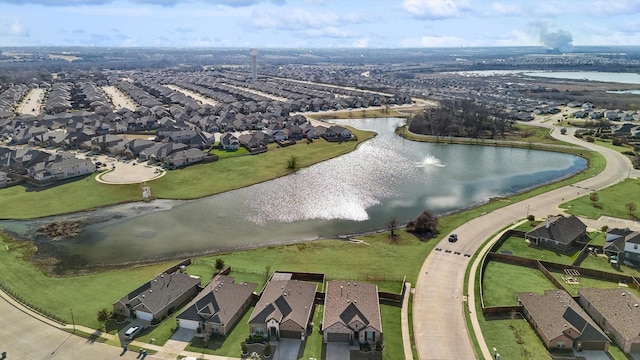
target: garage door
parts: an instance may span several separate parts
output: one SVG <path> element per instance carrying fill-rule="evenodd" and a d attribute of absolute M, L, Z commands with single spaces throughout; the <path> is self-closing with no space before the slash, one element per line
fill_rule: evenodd
<path fill-rule="evenodd" d="M 632 343 L 630 347 L 630 352 L 633 353 L 640 353 L 640 343 Z"/>
<path fill-rule="evenodd" d="M 349 342 L 350 338 L 350 334 L 346 333 L 328 333 L 327 336 L 327 342 Z"/>
<path fill-rule="evenodd" d="M 197 330 L 199 326 L 199 324 L 197 321 L 181 319 L 178 319 L 179 327 L 182 328 L 194 330 Z"/>
<path fill-rule="evenodd" d="M 136 311 L 135 313 L 137 318 L 144 320 L 151 321 L 152 321 L 153 317 L 152 314 L 140 311 Z"/>
<path fill-rule="evenodd" d="M 280 330 L 280 337 L 283 338 L 288 338 L 301 339 L 301 333 L 299 332 L 294 331 Z"/>

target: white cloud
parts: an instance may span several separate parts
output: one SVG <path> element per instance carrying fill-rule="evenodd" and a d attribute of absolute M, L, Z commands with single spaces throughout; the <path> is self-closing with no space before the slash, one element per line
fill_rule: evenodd
<path fill-rule="evenodd" d="M 452 36 L 425 36 L 418 38 L 409 38 L 401 40 L 401 45 L 404 47 L 450 47 L 469 46 L 468 42 L 464 39 Z"/>
<path fill-rule="evenodd" d="M 404 0 L 402 6 L 404 9 L 413 15 L 421 18 L 434 19 L 441 19 L 460 16 L 464 12 L 471 9 L 469 1 L 465 0 Z"/>
<path fill-rule="evenodd" d="M 29 37 L 30 33 L 30 30 L 19 20 L 15 20 L 9 25 L 7 30 L 5 32 L 9 35 L 14 36 L 25 37 Z"/>
<path fill-rule="evenodd" d="M 602 17 L 608 17 L 614 15 L 627 15 L 640 12 L 640 1 L 636 0 L 610 0 L 608 1 L 599 0 L 591 2 L 586 8 L 591 15 Z"/>
<path fill-rule="evenodd" d="M 524 10 L 519 4 L 509 3 L 502 3 L 496 2 L 491 5 L 491 9 L 494 14 L 501 15 L 520 15 L 524 14 Z"/>

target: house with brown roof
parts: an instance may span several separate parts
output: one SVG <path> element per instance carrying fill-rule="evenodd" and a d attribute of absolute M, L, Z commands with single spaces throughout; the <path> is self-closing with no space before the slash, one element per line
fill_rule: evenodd
<path fill-rule="evenodd" d="M 523 307 L 523 314 L 537 333 L 542 341 L 548 349 L 575 349 L 579 351 L 584 350 L 599 350 L 608 351 L 610 340 L 605 334 L 570 295 L 565 290 L 547 290 L 544 295 L 523 292 L 517 294 L 518 300 Z"/>
<path fill-rule="evenodd" d="M 219 335 L 226 336 L 250 306 L 252 302 L 252 296 L 257 284 L 242 282 L 244 283 L 235 283 L 233 278 L 225 275 L 216 275 L 188 305 L 186 309 L 176 317 L 178 327 L 187 329 L 198 330 L 203 334 L 208 332 Z"/>
<path fill-rule="evenodd" d="M 114 313 L 120 315 L 127 317 L 134 317 L 148 321 L 157 320 L 162 320 L 170 311 L 176 309 L 198 293 L 200 282 L 199 278 L 180 272 L 175 272 L 171 273 L 163 273 L 123 297 L 119 300 L 113 303 Z"/>
<path fill-rule="evenodd" d="M 250 334 L 267 336 L 273 339 L 286 338 L 305 339 L 307 327 L 312 317 L 317 286 L 316 284 L 303 281 L 291 280 L 291 273 L 280 273 L 276 272 L 272 276 L 262 293 L 260 299 L 256 305 L 249 320 Z"/>
<path fill-rule="evenodd" d="M 324 342 L 345 342 L 377 344 L 382 342 L 382 326 L 377 285 L 374 284 L 362 283 L 353 281 L 335 280 L 327 283 L 322 327 Z"/>
<path fill-rule="evenodd" d="M 532 244 L 562 251 L 567 251 L 573 247 L 576 242 L 584 241 L 586 234 L 586 225 L 574 215 L 567 217 L 561 215 L 550 216 L 543 222 L 525 234 L 525 239 L 529 240 Z"/>
<path fill-rule="evenodd" d="M 580 304 L 585 310 L 613 339 L 625 353 L 636 353 L 640 352 L 640 299 L 624 288 L 601 289 L 591 288 L 580 288 L 578 292 Z"/>

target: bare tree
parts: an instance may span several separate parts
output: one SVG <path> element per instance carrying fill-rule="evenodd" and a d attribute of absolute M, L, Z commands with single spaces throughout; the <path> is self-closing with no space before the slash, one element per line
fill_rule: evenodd
<path fill-rule="evenodd" d="M 394 233 L 396 232 L 395 231 L 399 226 L 399 222 L 396 217 L 392 217 L 387 223 L 387 228 L 390 232 L 390 236 L 392 240 L 394 238 L 398 235 Z"/>
<path fill-rule="evenodd" d="M 631 202 L 630 202 L 625 205 L 628 211 L 630 216 L 633 216 L 636 209 L 636 207 L 635 203 Z"/>
<path fill-rule="evenodd" d="M 591 194 L 590 192 L 589 198 L 592 202 L 594 207 L 596 206 L 596 204 L 599 200 L 599 196 L 598 196 L 597 192 L 592 192 Z"/>

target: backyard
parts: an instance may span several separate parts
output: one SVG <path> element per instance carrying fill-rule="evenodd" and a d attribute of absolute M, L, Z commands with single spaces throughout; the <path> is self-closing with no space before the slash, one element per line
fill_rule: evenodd
<path fill-rule="evenodd" d="M 484 306 L 500 306 L 515 305 L 518 292 L 531 292 L 543 295 L 545 290 L 555 289 L 555 287 L 539 270 L 492 261 L 487 266 L 482 281 Z"/>
<path fill-rule="evenodd" d="M 582 248 L 576 247 L 567 252 L 545 248 L 540 246 L 529 245 L 523 237 L 512 236 L 505 241 L 497 250 L 498 253 L 517 256 L 532 259 L 569 265 L 574 262 Z"/>

